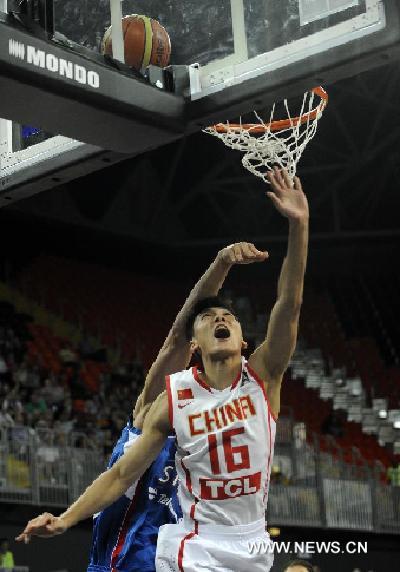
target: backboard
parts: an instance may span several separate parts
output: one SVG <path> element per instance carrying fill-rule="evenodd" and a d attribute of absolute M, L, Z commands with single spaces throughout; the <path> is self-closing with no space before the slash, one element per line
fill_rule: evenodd
<path fill-rule="evenodd" d="M 216 2 L 208 1 L 182 0 L 178 2 L 127 0 L 121 3 L 116 0 L 116 5 L 121 5 L 123 13 L 141 13 L 151 10 L 171 34 L 173 47 L 172 64 L 199 64 L 198 73 L 192 72 L 190 98 L 196 100 L 262 75 L 266 75 L 293 64 L 315 67 L 312 58 L 322 54 L 326 59 L 329 51 L 346 46 L 347 60 L 365 54 L 367 37 L 370 48 L 377 48 L 380 43 L 373 40 L 377 33 L 387 29 L 389 3 L 373 0 L 222 0 Z M 364 45 L 356 42 L 365 39 Z"/>
<path fill-rule="evenodd" d="M 51 13 L 54 23 L 46 33 L 40 33 L 37 25 L 31 28 L 8 14 L 18 4 L 9 0 L 0 0 L 0 70 L 1 114 L 6 120 L 0 120 L 0 190 L 17 188 L 32 178 L 38 181 L 50 172 L 56 175 L 47 180 L 47 185 L 58 182 L 57 172 L 63 166 L 79 164 L 80 175 L 91 160 L 92 170 L 105 166 L 98 158 L 105 149 L 113 154 L 104 160 L 112 163 L 124 156 L 135 155 L 171 142 L 215 122 L 229 120 L 282 99 L 294 97 L 319 84 L 326 86 L 335 81 L 387 63 L 400 56 L 400 3 L 396 0 L 220 0 L 88 0 L 35 0 L 46 14 Z M 144 14 L 159 20 L 169 33 L 172 45 L 171 65 L 163 70 L 150 69 L 145 79 L 139 79 L 124 66 L 124 59 L 121 17 L 130 14 Z M 114 60 L 106 59 L 100 54 L 101 38 L 112 21 L 113 27 Z"/>
<path fill-rule="evenodd" d="M 278 2 L 271 0 L 256 2 L 249 0 L 230 0 L 233 42 L 233 50 L 224 57 L 217 57 L 200 67 L 198 74 L 198 86 L 192 84 L 191 97 L 195 100 L 262 75 L 267 75 L 291 65 L 296 64 L 306 72 L 306 65 L 318 70 L 317 56 L 322 56 L 328 64 L 328 52 L 346 46 L 347 56 L 356 58 L 362 51 L 356 41 L 369 38 L 386 29 L 387 19 L 383 3 L 373 0 L 282 0 Z"/>

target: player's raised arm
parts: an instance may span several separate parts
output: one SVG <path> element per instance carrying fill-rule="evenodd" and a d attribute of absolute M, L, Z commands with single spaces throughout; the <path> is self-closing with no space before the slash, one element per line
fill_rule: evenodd
<path fill-rule="evenodd" d="M 168 401 L 166 391 L 158 397 L 152 406 L 145 420 L 142 434 L 125 454 L 109 469 L 100 475 L 70 507 L 60 516 L 56 517 L 50 513 L 45 513 L 30 521 L 24 530 L 16 539 L 27 543 L 33 535 L 46 538 L 61 534 L 82 520 L 90 517 L 110 505 L 122 496 L 129 487 L 144 473 L 160 452 L 171 429 L 168 412 Z"/>
<path fill-rule="evenodd" d="M 265 341 L 258 347 L 249 359 L 249 364 L 267 384 L 267 392 L 273 414 L 278 416 L 280 408 L 280 392 L 283 375 L 288 366 L 296 345 L 301 304 L 302 304 L 304 278 L 307 260 L 308 242 L 309 212 L 307 198 L 303 192 L 300 180 L 296 177 L 292 182 L 287 172 L 274 169 L 268 176 L 273 191 L 267 193 L 277 210 L 289 220 L 289 231 L 287 255 L 283 263 L 278 285 L 278 294 L 276 302 L 271 312 Z"/>
<path fill-rule="evenodd" d="M 229 246 L 219 251 L 215 259 L 191 291 L 182 308 L 178 314 L 172 327 L 161 349 L 146 378 L 144 389 L 139 399 L 135 412 L 135 426 L 140 425 L 142 415 L 141 410 L 152 403 L 165 388 L 165 376 L 184 369 L 190 361 L 190 343 L 186 335 L 186 324 L 195 304 L 201 299 L 217 295 L 223 284 L 232 266 L 236 264 L 245 264 L 264 261 L 268 257 L 267 253 L 258 251 L 254 246 L 247 243 L 237 243 Z"/>

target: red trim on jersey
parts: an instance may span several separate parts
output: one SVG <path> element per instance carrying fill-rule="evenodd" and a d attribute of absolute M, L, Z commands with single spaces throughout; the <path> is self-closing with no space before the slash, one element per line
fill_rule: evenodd
<path fill-rule="evenodd" d="M 141 497 L 143 485 L 142 476 L 138 482 L 133 496 L 130 504 L 127 509 L 120 529 L 116 546 L 115 546 L 111 555 L 111 566 L 112 572 L 117 572 L 117 569 L 115 567 L 117 559 L 121 552 L 125 542 L 127 533 L 129 529 L 130 521 L 134 510 L 136 506 L 136 501 Z"/>
<path fill-rule="evenodd" d="M 199 522 L 195 521 L 194 526 L 194 530 L 185 536 L 182 540 L 180 544 L 179 552 L 178 553 L 178 564 L 179 570 L 180 572 L 184 572 L 183 563 L 184 551 L 185 543 L 189 540 L 191 539 L 198 534 L 198 523 Z M 195 507 L 195 503 L 192 508 Z M 192 509 L 191 512 L 192 514 Z M 193 512 L 194 514 L 194 509 Z"/>
<path fill-rule="evenodd" d="M 277 422 L 277 418 L 276 417 L 272 411 L 271 408 L 264 383 L 255 371 L 251 368 L 249 364 L 247 364 L 247 368 L 252 377 L 254 377 L 254 378 L 262 390 L 266 401 L 269 413 L 275 422 Z"/>
<path fill-rule="evenodd" d="M 200 377 L 199 375 L 197 366 L 194 366 L 192 369 L 192 373 L 195 379 L 199 385 L 211 393 L 212 391 L 211 387 L 204 382 Z"/>
<path fill-rule="evenodd" d="M 178 566 L 180 572 L 184 572 L 183 562 L 185 543 L 192 538 L 198 534 L 198 522 L 195 518 L 195 511 L 198 500 L 199 499 L 195 498 L 190 511 L 190 517 L 194 522 L 194 530 L 185 536 L 182 540 L 180 544 L 178 555 Z M 186 486 L 190 494 L 193 494 L 192 487 L 190 472 L 184 464 L 183 459 L 181 459 L 181 465 L 185 473 L 186 479 Z"/>
<path fill-rule="evenodd" d="M 192 491 L 192 486 L 190 473 L 186 466 L 184 464 L 183 459 L 181 459 L 181 465 L 185 473 L 186 479 L 186 486 L 189 492 L 189 493 L 193 494 Z"/>
<path fill-rule="evenodd" d="M 196 526 L 198 524 L 197 521 L 195 521 L 195 511 L 198 500 L 197 498 L 196 498 L 194 503 L 192 504 L 190 512 L 190 518 L 196 522 Z"/>
<path fill-rule="evenodd" d="M 266 496 L 268 501 L 268 495 L 270 483 L 270 467 L 272 448 L 272 438 L 271 429 L 270 416 L 268 416 L 268 426 L 269 446 L 269 452 L 267 466 L 267 473 L 268 485 L 264 495 L 264 502 Z"/>
<path fill-rule="evenodd" d="M 169 420 L 172 428 L 174 427 L 173 422 L 173 404 L 171 388 L 171 380 L 169 375 L 167 376 L 166 377 L 166 387 L 168 399 L 168 408 Z"/>
<path fill-rule="evenodd" d="M 198 370 L 197 366 L 192 367 L 192 371 L 194 378 L 199 384 L 202 387 L 211 393 L 212 393 L 213 388 L 212 388 L 201 379 Z M 232 390 L 236 387 L 239 382 L 241 378 L 242 372 L 242 365 L 238 373 L 238 374 L 232 384 L 230 389 Z"/>
<path fill-rule="evenodd" d="M 233 390 L 238 384 L 240 380 L 242 375 L 242 371 L 243 367 L 241 363 L 241 366 L 237 376 L 236 377 L 231 386 L 231 390 Z"/>

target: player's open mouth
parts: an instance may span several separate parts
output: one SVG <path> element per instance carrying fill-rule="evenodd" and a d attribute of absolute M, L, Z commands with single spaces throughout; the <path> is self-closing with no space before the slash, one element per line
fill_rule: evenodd
<path fill-rule="evenodd" d="M 230 337 L 230 332 L 228 328 L 224 325 L 219 325 L 217 326 L 216 326 L 214 334 L 217 339 L 225 339 Z"/>

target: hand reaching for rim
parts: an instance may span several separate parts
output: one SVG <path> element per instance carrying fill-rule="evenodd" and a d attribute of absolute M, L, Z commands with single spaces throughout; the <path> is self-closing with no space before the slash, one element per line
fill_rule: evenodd
<path fill-rule="evenodd" d="M 303 191 L 300 179 L 297 177 L 292 181 L 286 169 L 279 170 L 276 166 L 267 175 L 268 180 L 273 190 L 266 193 L 271 200 L 278 211 L 287 218 L 293 220 L 307 220 L 309 217 L 309 211 L 307 198 Z"/>

